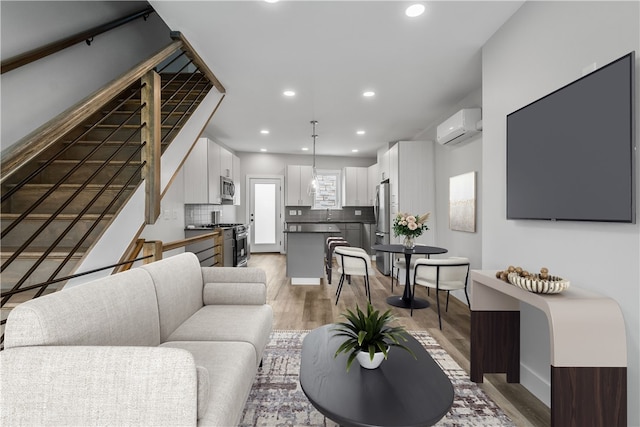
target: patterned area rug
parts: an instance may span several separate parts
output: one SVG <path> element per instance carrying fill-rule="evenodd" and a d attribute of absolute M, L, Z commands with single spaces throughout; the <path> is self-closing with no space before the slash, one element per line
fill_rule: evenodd
<path fill-rule="evenodd" d="M 263 365 L 259 370 L 245 408 L 240 426 L 336 426 L 336 424 L 322 415 L 311 405 L 301 389 L 298 379 L 300 363 L 300 355 L 305 331 L 274 331 L 264 354 Z M 455 391 L 454 401 L 449 413 L 436 425 L 441 426 L 515 426 L 506 415 L 475 383 L 471 382 L 466 373 L 427 332 L 410 332 L 422 344 L 451 380 Z"/>

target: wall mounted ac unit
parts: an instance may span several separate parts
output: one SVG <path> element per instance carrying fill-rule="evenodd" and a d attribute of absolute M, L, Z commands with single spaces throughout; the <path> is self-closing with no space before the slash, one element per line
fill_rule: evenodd
<path fill-rule="evenodd" d="M 443 145 L 448 144 L 453 145 L 461 142 L 477 134 L 482 129 L 481 120 L 481 108 L 471 108 L 469 109 L 462 109 L 441 124 L 437 126 L 437 142 Z"/>

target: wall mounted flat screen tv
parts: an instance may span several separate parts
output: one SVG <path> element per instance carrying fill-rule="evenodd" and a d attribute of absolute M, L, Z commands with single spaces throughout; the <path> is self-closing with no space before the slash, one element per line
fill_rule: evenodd
<path fill-rule="evenodd" d="M 527 219 L 617 222 L 635 223 L 635 116 L 634 95 L 635 51 L 507 115 L 507 219 Z"/>

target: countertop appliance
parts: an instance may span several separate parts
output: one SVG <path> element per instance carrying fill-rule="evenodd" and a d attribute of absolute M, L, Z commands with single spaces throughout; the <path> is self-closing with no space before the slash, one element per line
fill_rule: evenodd
<path fill-rule="evenodd" d="M 227 177 L 221 176 L 220 179 L 220 195 L 222 204 L 232 204 L 235 192 L 235 186 L 233 180 Z"/>
<path fill-rule="evenodd" d="M 388 182 L 384 182 L 376 186 L 376 203 L 374 207 L 374 213 L 376 221 L 375 244 L 390 244 L 390 191 Z M 376 264 L 378 269 L 385 275 L 391 274 L 391 254 L 379 251 L 376 251 Z"/>

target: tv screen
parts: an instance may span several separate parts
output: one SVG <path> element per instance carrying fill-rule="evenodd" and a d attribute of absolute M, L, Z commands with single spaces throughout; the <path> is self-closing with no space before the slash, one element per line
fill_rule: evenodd
<path fill-rule="evenodd" d="M 523 107 L 507 116 L 507 219 L 527 219 L 626 222 L 635 223 L 634 150 L 635 145 L 634 78 L 635 51 Z"/>

